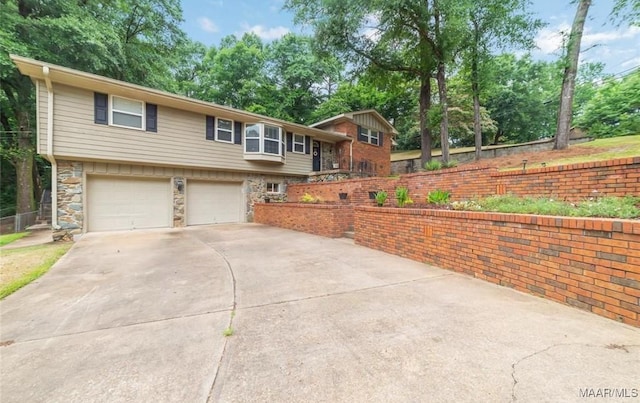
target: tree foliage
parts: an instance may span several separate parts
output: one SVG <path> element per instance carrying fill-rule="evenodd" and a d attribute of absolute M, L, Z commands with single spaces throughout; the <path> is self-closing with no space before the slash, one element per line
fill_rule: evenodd
<path fill-rule="evenodd" d="M 613 79 L 608 79 L 595 91 L 595 95 L 585 104 L 583 113 L 576 120 L 576 126 L 586 129 L 589 134 L 595 137 L 611 137 L 628 135 L 640 133 L 640 69 L 635 71 L 619 80 Z"/>

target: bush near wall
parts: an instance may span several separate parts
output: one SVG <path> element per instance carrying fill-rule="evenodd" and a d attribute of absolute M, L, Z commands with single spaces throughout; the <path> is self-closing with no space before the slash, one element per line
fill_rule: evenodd
<path fill-rule="evenodd" d="M 323 236 L 333 238 L 342 237 L 345 231 L 350 230 L 353 222 L 353 207 L 345 204 L 340 205 L 330 204 L 296 203 L 256 203 L 254 206 L 254 222 Z"/>
<path fill-rule="evenodd" d="M 451 270 L 465 273 L 481 279 L 560 302 L 635 326 L 640 326 L 640 221 L 542 216 L 454 211 L 384 208 L 361 206 L 355 208 L 355 243 Z"/>

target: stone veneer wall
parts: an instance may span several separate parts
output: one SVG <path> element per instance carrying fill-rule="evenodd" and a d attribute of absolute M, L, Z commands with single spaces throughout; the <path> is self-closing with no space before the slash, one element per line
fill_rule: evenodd
<path fill-rule="evenodd" d="M 174 177 L 173 180 L 173 227 L 182 227 L 186 226 L 185 205 L 185 189 L 186 185 L 184 177 Z"/>
<path fill-rule="evenodd" d="M 57 185 L 58 189 L 57 194 L 57 205 L 58 223 L 52 223 L 55 229 L 58 227 L 72 235 L 81 234 L 84 222 L 83 199 L 83 162 L 58 161 Z"/>

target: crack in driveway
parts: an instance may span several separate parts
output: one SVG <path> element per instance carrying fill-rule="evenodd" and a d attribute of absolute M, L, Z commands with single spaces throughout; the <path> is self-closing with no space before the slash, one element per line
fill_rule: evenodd
<path fill-rule="evenodd" d="M 617 349 L 629 353 L 628 347 L 640 347 L 640 345 L 631 345 L 627 344 L 623 345 L 614 344 L 602 345 L 596 345 L 580 343 L 557 343 L 530 354 L 518 360 L 511 365 L 512 370 L 511 375 L 513 380 L 511 398 L 512 396 L 512 402 L 516 402 L 518 400 L 516 394 L 516 387 L 519 382 L 516 376 L 517 366 L 529 359 L 538 355 L 549 351 L 557 347 L 578 346 L 592 348 Z"/>
<path fill-rule="evenodd" d="M 261 304 L 252 305 L 244 307 L 239 307 L 238 310 L 245 310 L 265 307 L 279 305 L 294 302 L 304 301 L 329 297 L 333 296 L 344 295 L 378 289 L 393 287 L 417 282 L 443 278 L 454 275 L 454 273 L 447 273 L 435 276 L 422 277 L 414 279 L 384 284 L 368 287 L 359 288 L 341 291 L 306 297 L 278 301 Z"/>

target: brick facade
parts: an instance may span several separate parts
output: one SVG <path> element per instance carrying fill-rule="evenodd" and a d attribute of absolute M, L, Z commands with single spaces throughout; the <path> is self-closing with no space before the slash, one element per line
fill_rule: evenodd
<path fill-rule="evenodd" d="M 333 238 L 342 237 L 345 231 L 350 230 L 349 223 L 353 222 L 353 208 L 347 204 L 339 205 L 335 205 L 300 203 L 256 203 L 254 206 L 254 222 Z"/>
<path fill-rule="evenodd" d="M 367 162 L 374 174 L 381 177 L 390 175 L 391 169 L 390 153 L 391 151 L 391 137 L 389 133 L 385 133 L 382 142 L 382 146 L 373 145 L 363 142 L 357 140 L 357 132 L 358 128 L 357 124 L 350 121 L 345 122 L 337 123 L 334 127 L 334 131 L 344 133 L 351 138 L 354 139 L 352 143 L 347 141 L 341 142 L 336 145 L 340 165 L 340 169 L 349 170 L 350 158 L 350 148 L 352 148 L 353 167 L 353 171 L 360 172 L 360 163 Z M 370 171 L 365 168 L 364 172 Z"/>
<path fill-rule="evenodd" d="M 355 242 L 361 245 L 474 276 L 481 279 L 560 302 L 635 326 L 640 326 L 640 221 L 558 217 L 469 212 L 367 207 L 355 207 Z"/>
<path fill-rule="evenodd" d="M 397 186 L 407 186 L 414 201 L 424 201 L 430 190 L 439 189 L 451 191 L 453 200 L 461 200 L 498 194 L 511 193 L 521 196 L 547 196 L 574 201 L 593 196 L 595 190 L 598 195 L 622 196 L 627 195 L 640 195 L 640 157 L 603 161 L 551 167 L 500 172 L 490 168 L 458 168 L 404 175 L 399 178 L 378 178 L 356 179 L 334 182 L 291 184 L 288 189 L 289 200 L 297 200 L 306 192 L 329 201 L 338 200 L 338 192 L 349 192 L 352 204 L 368 204 L 368 191 L 387 190 L 391 196 Z"/>

